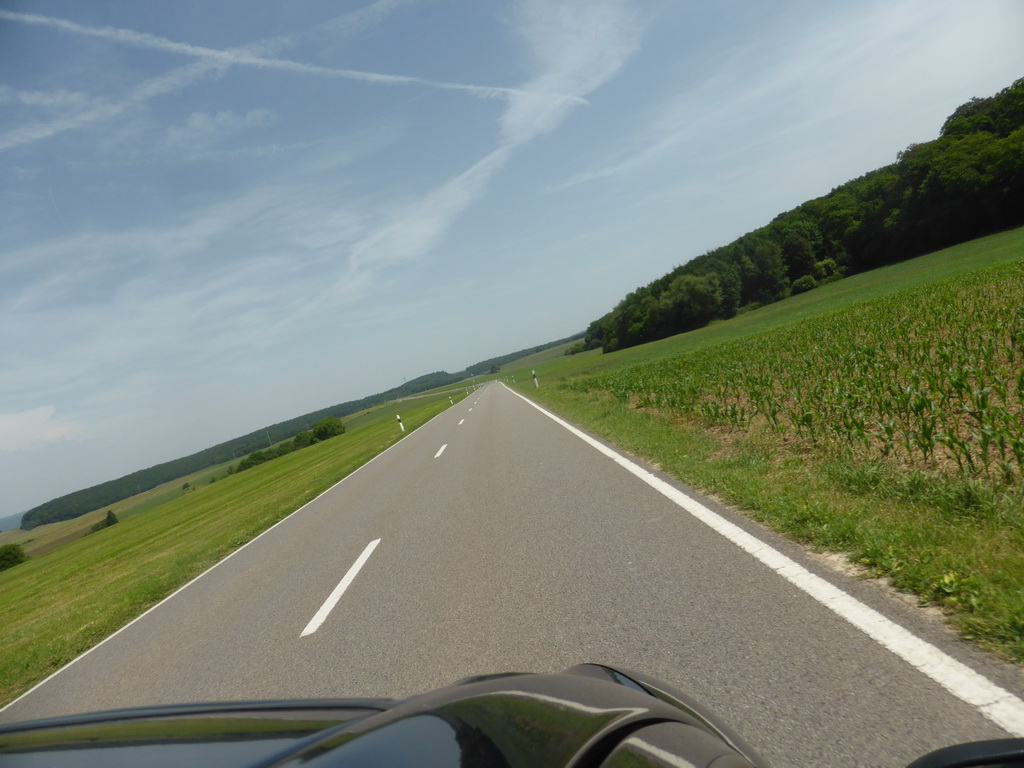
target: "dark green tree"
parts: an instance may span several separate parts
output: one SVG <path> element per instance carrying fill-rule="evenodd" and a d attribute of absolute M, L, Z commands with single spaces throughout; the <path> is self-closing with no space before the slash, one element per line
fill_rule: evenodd
<path fill-rule="evenodd" d="M 317 440 L 324 440 L 334 436 L 340 435 L 345 432 L 345 428 L 340 419 L 336 417 L 327 417 L 313 425 L 312 431 L 313 437 Z"/>
<path fill-rule="evenodd" d="M 108 510 L 104 519 L 94 524 L 91 528 L 91 532 L 97 532 L 118 523 L 118 519 L 112 510 Z"/>
<path fill-rule="evenodd" d="M 28 557 L 21 546 L 16 543 L 11 543 L 0 546 L 0 572 L 26 561 Z"/>
<path fill-rule="evenodd" d="M 264 451 L 256 451 L 242 459 L 238 466 L 238 472 L 243 471 L 259 465 L 269 460 L 270 458 Z"/>

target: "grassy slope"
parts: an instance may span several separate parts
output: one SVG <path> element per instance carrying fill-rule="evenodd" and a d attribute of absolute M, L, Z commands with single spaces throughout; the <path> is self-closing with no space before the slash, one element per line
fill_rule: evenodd
<path fill-rule="evenodd" d="M 695 331 L 605 355 L 596 350 L 569 357 L 560 357 L 538 367 L 538 375 L 552 380 L 614 370 L 669 357 L 683 352 L 733 340 L 830 311 L 891 294 L 906 289 L 1024 257 L 1024 227 L 979 239 L 972 242 L 847 278 Z M 531 367 L 522 362 L 506 365 L 503 371 L 515 374 L 518 380 L 528 377 Z"/>
<path fill-rule="evenodd" d="M 322 492 L 401 438 L 395 419 L 381 418 L 339 436 L 226 478 L 134 517 L 0 573 L 0 622 L 3 652 L 0 662 L 0 703 L 9 701 L 134 618 L 156 602 Z M 403 412 L 403 421 L 410 432 L 449 406 L 447 398 L 418 403 Z"/>
<path fill-rule="evenodd" d="M 851 278 L 697 331 L 606 356 L 592 352 L 538 366 L 542 388 L 534 389 L 525 366 L 515 369 L 519 388 L 562 415 L 659 466 L 689 484 L 720 497 L 797 540 L 850 554 L 878 574 L 889 576 L 897 586 L 945 607 L 964 636 L 977 639 L 1003 656 L 1024 662 L 1024 550 L 1019 509 L 1011 521 L 951 514 L 945 488 L 921 488 L 903 478 L 890 476 L 873 466 L 853 466 L 841 455 L 817 453 L 805 445 L 791 446 L 765 434 L 726 435 L 661 414 L 631 409 L 610 397 L 579 393 L 557 385 L 593 373 L 605 373 L 729 341 L 889 294 L 1024 257 L 1024 228 L 993 236 Z"/>

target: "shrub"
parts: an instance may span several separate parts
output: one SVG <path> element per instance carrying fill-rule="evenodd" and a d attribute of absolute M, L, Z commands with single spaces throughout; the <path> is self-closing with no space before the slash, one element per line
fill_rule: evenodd
<path fill-rule="evenodd" d="M 256 451 L 245 458 L 239 463 L 237 471 L 243 471 L 268 461 L 270 457 L 264 451 Z"/>
<path fill-rule="evenodd" d="M 0 546 L 0 571 L 13 567 L 27 560 L 28 558 L 23 549 L 18 543 L 11 543 Z"/>
<path fill-rule="evenodd" d="M 324 440 L 334 436 L 345 433 L 345 428 L 340 419 L 333 417 L 328 417 L 313 425 L 312 431 L 313 437 L 317 440 Z"/>
<path fill-rule="evenodd" d="M 817 287 L 817 282 L 813 276 L 809 275 L 805 275 L 795 280 L 791 287 L 791 295 L 796 295 L 810 290 Z"/>
<path fill-rule="evenodd" d="M 112 510 L 108 510 L 104 519 L 98 522 L 91 527 L 91 532 L 95 532 L 111 526 L 118 523 L 118 519 Z"/>

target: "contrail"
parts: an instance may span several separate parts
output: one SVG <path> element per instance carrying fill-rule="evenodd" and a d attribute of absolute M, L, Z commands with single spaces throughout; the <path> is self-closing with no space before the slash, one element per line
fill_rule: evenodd
<path fill-rule="evenodd" d="M 58 208 L 52 191 L 52 187 L 48 186 L 48 190 L 50 199 L 56 214 L 66 229 L 70 229 L 67 224 L 60 212 Z"/>
<path fill-rule="evenodd" d="M 433 80 L 413 76 L 385 74 L 358 70 L 339 69 L 307 64 L 285 59 L 261 56 L 240 49 L 220 50 L 178 42 L 147 33 L 142 33 L 127 29 L 110 27 L 92 27 L 53 17 L 0 10 L 0 19 L 53 27 L 72 33 L 101 38 L 119 43 L 170 52 L 231 66 L 250 66 L 384 84 L 415 84 L 441 89 L 463 91 L 482 98 L 504 98 L 509 96 L 538 95 L 534 92 L 520 89 L 496 86 L 484 86 Z M 586 100 L 577 96 L 561 94 L 546 94 L 577 104 L 588 104 Z"/>

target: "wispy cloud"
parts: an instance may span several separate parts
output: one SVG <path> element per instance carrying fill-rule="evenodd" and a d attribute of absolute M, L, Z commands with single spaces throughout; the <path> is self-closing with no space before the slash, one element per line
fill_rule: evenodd
<path fill-rule="evenodd" d="M 31 91 L 19 91 L 9 86 L 0 86 L 0 104 L 7 103 L 16 103 L 27 106 L 36 107 L 66 109 L 70 108 L 81 109 L 89 105 L 92 100 L 83 93 L 65 90 L 61 90 L 49 92 Z"/>
<path fill-rule="evenodd" d="M 501 139 L 510 144 L 521 144 L 556 128 L 568 115 L 575 103 L 553 99 L 547 94 L 568 93 L 582 99 L 618 73 L 639 46 L 642 28 L 641 21 L 628 3 L 618 0 L 578 0 L 554 4 L 540 0 L 527 0 L 518 5 L 515 14 L 517 32 L 524 41 L 538 73 L 522 87 L 522 92 L 513 98 L 501 119 Z"/>
<path fill-rule="evenodd" d="M 490 181 L 507 164 L 514 150 L 557 128 L 567 118 L 573 107 L 587 102 L 583 99 L 619 72 L 640 44 L 641 24 L 627 3 L 616 0 L 579 0 L 555 5 L 541 0 L 527 0 L 518 5 L 514 14 L 517 35 L 524 41 L 536 74 L 510 97 L 500 120 L 498 148 L 454 177 L 435 188 L 414 204 L 403 206 L 399 214 L 353 247 L 350 264 L 355 268 L 383 260 L 402 261 L 422 256 L 435 248 L 452 224 L 486 192 Z M 570 94 L 568 98 L 550 94 Z"/>
<path fill-rule="evenodd" d="M 958 59 L 958 43 L 971 39 L 973 26 L 982 31 L 999 25 L 992 17 L 1004 12 L 993 6 L 970 6 L 942 0 L 927 4 L 898 0 L 868 5 L 824 6 L 813 14 L 781 19 L 780 27 L 715 50 L 715 67 L 696 83 L 676 93 L 667 93 L 656 111 L 638 114 L 634 134 L 592 168 L 574 175 L 552 189 L 558 190 L 630 172 L 681 153 L 691 158 L 702 153 L 704 147 L 724 144 L 717 140 L 724 132 L 744 137 L 730 152 L 791 136 L 830 132 L 841 136 L 844 126 L 860 125 L 859 115 L 877 114 L 878 106 L 893 104 L 935 105 L 934 91 L 947 88 L 951 80 L 975 78 L 972 68 L 982 64 Z M 703 50 L 683 60 L 687 66 L 701 71 Z M 946 71 L 937 70 L 936 61 L 946 61 Z M 678 82 L 693 81 L 679 73 Z"/>
<path fill-rule="evenodd" d="M 555 103 L 582 104 L 586 101 L 578 97 L 555 92 L 527 93 L 521 89 L 439 81 L 413 76 L 326 67 L 263 55 L 246 48 L 221 50 L 174 41 L 148 33 L 113 27 L 93 27 L 53 17 L 0 10 L 0 18 L 27 24 L 47 26 L 71 33 L 105 39 L 112 42 L 178 54 L 206 61 L 221 67 L 247 66 L 334 78 L 339 78 L 386 85 L 417 85 L 464 92 L 477 97 L 490 99 L 519 98 L 525 96 L 540 96 Z"/>
<path fill-rule="evenodd" d="M 0 151 L 33 143 L 67 131 L 76 130 L 96 121 L 114 119 L 154 98 L 177 92 L 211 73 L 226 70 L 231 65 L 214 57 L 175 68 L 157 77 L 146 80 L 132 88 L 124 98 L 117 100 L 91 100 L 88 108 L 47 122 L 30 123 L 0 135 Z M 325 25 L 339 38 L 348 33 L 354 34 L 386 18 L 389 13 L 405 4 L 399 0 L 379 0 L 369 6 L 341 15 Z M 268 56 L 300 41 L 303 35 L 283 35 L 258 41 L 245 46 L 219 51 L 223 55 Z M 0 18 L 23 17 L 39 18 L 42 23 L 51 18 L 30 14 L 15 14 L 0 9 Z M 71 23 L 53 18 L 54 22 Z M 13 98 L 19 98 L 17 92 L 13 92 Z M 116 35 L 119 30 L 111 28 Z"/>
<path fill-rule="evenodd" d="M 0 451 L 25 451 L 74 438 L 84 432 L 84 425 L 78 422 L 55 418 L 56 410 L 53 406 L 43 406 L 17 413 L 0 413 Z"/>
<path fill-rule="evenodd" d="M 434 249 L 451 223 L 473 203 L 486 189 L 488 183 L 507 161 L 510 150 L 505 147 L 496 150 L 469 168 L 430 192 L 420 200 L 406 208 L 402 213 L 356 244 L 352 249 L 350 261 L 355 269 L 371 264 L 379 265 L 383 262 L 398 263 L 416 258 Z"/>
<path fill-rule="evenodd" d="M 200 151 L 213 143 L 247 128 L 262 127 L 273 123 L 276 116 L 271 110 L 259 109 L 240 114 L 229 111 L 223 111 L 213 114 L 205 112 L 194 112 L 188 117 L 183 125 L 170 126 L 165 133 L 165 142 L 168 146 L 176 148 L 186 148 L 191 151 Z"/>

